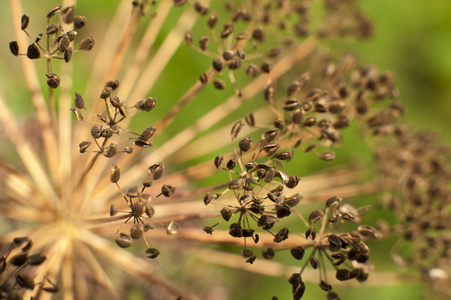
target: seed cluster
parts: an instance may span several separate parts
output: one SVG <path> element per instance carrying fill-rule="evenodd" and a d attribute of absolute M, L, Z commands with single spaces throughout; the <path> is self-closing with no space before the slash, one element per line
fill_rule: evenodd
<path fill-rule="evenodd" d="M 23 55 L 32 60 L 43 58 L 47 60 L 48 70 L 46 74 L 48 86 L 53 89 L 57 88 L 60 84 L 61 80 L 59 76 L 51 70 L 51 59 L 58 59 L 63 60 L 67 63 L 71 61 L 73 53 L 79 51 L 91 51 L 95 44 L 95 39 L 91 37 L 86 38 L 81 41 L 78 48 L 74 48 L 73 43 L 78 32 L 81 29 L 86 25 L 87 19 L 83 16 L 79 16 L 75 15 L 75 6 L 63 7 L 60 5 L 50 10 L 47 14 L 47 27 L 45 31 L 46 41 L 46 46 L 41 46 L 41 40 L 45 35 L 40 32 L 34 40 L 27 30 L 31 18 L 24 14 L 21 19 L 21 29 L 29 38 L 32 42 L 28 47 L 26 53 L 21 53 L 18 42 L 13 40 L 9 45 L 11 53 L 15 56 Z M 50 23 L 50 20 L 57 15 L 60 17 L 57 23 Z M 67 31 L 64 28 L 74 28 Z"/>
<path fill-rule="evenodd" d="M 34 290 L 36 286 L 38 289 L 38 295 L 42 294 L 43 292 L 54 293 L 58 291 L 57 286 L 49 279 L 45 277 L 45 281 L 38 283 L 34 282 L 31 269 L 40 265 L 46 260 L 46 257 L 38 253 L 36 254 L 30 254 L 34 243 L 26 237 L 18 237 L 14 239 L 0 259 L 0 299 L 4 300 L 11 299 L 22 299 L 23 292 L 26 290 Z"/>

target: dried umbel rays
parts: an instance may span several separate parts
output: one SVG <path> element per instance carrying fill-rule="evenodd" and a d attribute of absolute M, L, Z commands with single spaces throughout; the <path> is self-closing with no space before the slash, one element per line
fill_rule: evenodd
<path fill-rule="evenodd" d="M 335 276 L 337 280 L 344 281 L 355 279 L 360 282 L 365 281 L 368 277 L 368 272 L 371 268 L 369 261 L 369 255 L 370 251 L 364 240 L 370 238 L 378 238 L 380 234 L 377 230 L 369 226 L 363 225 L 358 227 L 357 231 L 335 233 L 340 224 L 347 222 L 357 223 L 362 215 L 367 212 L 369 207 L 365 207 L 357 209 L 348 204 L 343 204 L 340 197 L 334 196 L 327 200 L 324 210 L 320 210 L 316 209 L 311 211 L 307 218 L 301 218 L 307 228 L 305 234 L 301 235 L 295 235 L 297 239 L 301 238 L 299 245 L 290 249 L 291 256 L 295 259 L 303 262 L 303 266 L 299 272 L 294 274 L 288 279 L 292 286 L 293 298 L 297 300 L 302 298 L 305 290 L 305 285 L 302 279 L 302 273 L 308 265 L 319 272 L 319 287 L 328 293 L 328 299 L 339 299 L 337 293 L 333 291 L 332 286 L 328 280 L 326 274 L 326 265 L 332 265 L 336 272 Z M 263 250 L 263 256 L 268 259 L 274 258 L 275 252 L 273 248 L 267 248 Z"/>
<path fill-rule="evenodd" d="M 48 62 L 48 69 L 46 74 L 48 86 L 53 89 L 57 88 L 60 84 L 60 77 L 51 70 L 51 59 L 59 59 L 63 60 L 67 63 L 71 61 L 73 53 L 77 51 L 89 51 L 95 46 L 95 39 L 92 37 L 85 38 L 80 42 L 78 47 L 73 46 L 79 30 L 83 28 L 87 22 L 86 18 L 82 16 L 75 16 L 75 6 L 62 7 L 61 5 L 49 11 L 47 15 L 47 27 L 44 33 L 39 33 L 35 39 L 27 30 L 30 23 L 30 17 L 24 14 L 21 19 L 21 30 L 29 37 L 30 43 L 27 48 L 26 52 L 21 52 L 21 48 L 26 45 L 20 45 L 16 40 L 9 43 L 11 53 L 15 56 L 22 55 L 32 60 L 39 59 L 46 59 Z M 49 23 L 56 18 L 59 19 L 54 23 Z M 41 41 L 45 34 L 45 42 Z"/>
<path fill-rule="evenodd" d="M 125 146 L 120 150 L 119 144 L 132 140 L 134 145 L 141 148 L 149 148 L 153 146 L 150 140 L 156 131 L 156 127 L 152 126 L 145 128 L 141 134 L 130 131 L 121 127 L 120 123 L 126 119 L 131 117 L 143 111 L 148 112 L 154 108 L 157 100 L 153 97 L 138 101 L 134 106 L 130 107 L 124 102 L 114 93 L 119 86 L 119 81 L 113 80 L 106 83 L 99 97 L 104 101 L 105 107 L 105 112 L 100 112 L 96 114 L 98 121 L 91 129 L 91 135 L 97 147 L 97 150 L 90 150 L 91 141 L 82 141 L 79 145 L 79 153 L 94 152 L 98 154 L 103 154 L 106 158 L 111 158 L 120 153 L 133 154 L 133 147 L 129 146 Z M 81 94 L 76 91 L 74 101 L 75 106 L 71 109 L 74 113 L 80 122 L 85 121 L 81 110 L 86 109 L 84 100 Z M 121 135 L 122 132 L 126 132 L 135 136 L 116 143 L 109 142 L 113 137 Z"/>
<path fill-rule="evenodd" d="M 121 232 L 122 226 L 116 232 L 115 240 L 118 246 L 122 248 L 127 248 L 131 246 L 133 241 L 143 238 L 148 248 L 146 251 L 146 256 L 152 259 L 156 258 L 160 252 L 155 248 L 150 247 L 145 234 L 149 230 L 154 229 L 154 224 L 165 228 L 168 235 L 173 235 L 179 233 L 181 229 L 179 224 L 173 221 L 166 225 L 152 219 L 155 213 L 155 208 L 151 205 L 152 199 L 151 194 L 145 193 L 146 189 L 151 187 L 154 181 L 160 179 L 164 172 L 164 166 L 160 162 L 149 167 L 147 177 L 142 184 L 141 188 L 137 186 L 132 186 L 125 193 L 121 188 L 118 183 L 120 179 L 120 168 L 114 163 L 111 170 L 110 181 L 117 186 L 125 202 L 126 207 L 128 207 L 128 211 L 119 211 L 117 205 L 111 203 L 110 212 L 110 216 L 113 217 L 119 213 L 123 213 L 126 219 L 123 225 L 127 224 L 133 218 L 133 224 L 130 229 L 129 233 Z M 168 185 L 162 185 L 161 192 L 156 197 L 162 196 L 169 197 L 175 192 L 175 187 Z"/>
<path fill-rule="evenodd" d="M 28 237 L 15 237 L 9 247 L 6 245 L 1 245 L 2 252 L 2 256 L 0 259 L 0 279 L 1 299 L 21 299 L 23 294 L 26 290 L 36 291 L 38 294 L 43 292 L 54 293 L 58 291 L 58 288 L 49 278 L 45 277 L 43 282 L 35 282 L 33 274 L 35 272 L 35 268 L 42 264 L 46 259 L 46 257 L 40 253 L 32 254 L 33 243 Z"/>

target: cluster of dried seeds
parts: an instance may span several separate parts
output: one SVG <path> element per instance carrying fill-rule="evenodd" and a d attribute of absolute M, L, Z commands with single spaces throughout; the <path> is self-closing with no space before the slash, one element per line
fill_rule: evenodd
<path fill-rule="evenodd" d="M 43 58 L 47 60 L 48 71 L 46 74 L 48 86 L 53 89 L 57 88 L 60 84 L 61 80 L 59 76 L 51 70 L 51 59 L 58 59 L 63 60 L 67 63 L 70 62 L 74 52 L 79 51 L 89 51 L 95 46 L 95 39 L 91 37 L 86 38 L 81 41 L 79 47 L 74 49 L 73 44 L 77 34 L 77 31 L 81 29 L 86 25 L 87 21 L 85 16 L 75 16 L 75 6 L 63 7 L 60 5 L 48 11 L 47 18 L 47 27 L 45 31 L 46 39 L 46 46 L 43 47 L 40 43 L 45 34 L 39 33 L 34 40 L 27 30 L 31 18 L 24 14 L 21 19 L 21 29 L 29 38 L 32 42 L 28 47 L 26 53 L 21 53 L 19 45 L 17 41 L 12 41 L 9 45 L 11 53 L 15 56 L 23 55 L 32 60 Z M 50 19 L 59 14 L 59 20 L 55 23 L 50 23 Z M 65 31 L 68 27 L 69 30 Z"/>
<path fill-rule="evenodd" d="M 26 290 L 36 290 L 36 294 L 37 296 L 32 299 L 38 299 L 43 292 L 54 293 L 58 291 L 57 287 L 51 280 L 46 277 L 44 282 L 34 282 L 31 268 L 41 265 L 47 258 L 39 253 L 35 254 L 30 254 L 34 243 L 26 237 L 18 237 L 13 239 L 12 243 L 7 248 L 0 259 L 0 299 L 5 300 L 18 299 L 22 299 L 23 292 Z"/>

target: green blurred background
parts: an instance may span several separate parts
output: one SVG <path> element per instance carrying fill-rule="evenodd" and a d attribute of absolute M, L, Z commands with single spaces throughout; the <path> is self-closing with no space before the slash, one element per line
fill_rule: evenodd
<path fill-rule="evenodd" d="M 451 1 L 445 0 L 361 0 L 359 5 L 371 17 L 375 24 L 375 33 L 373 37 L 366 40 L 339 42 L 328 42 L 327 46 L 342 52 L 351 51 L 357 53 L 361 64 L 375 63 L 381 71 L 389 70 L 394 71 L 397 85 L 401 93 L 401 101 L 407 106 L 407 114 L 403 119 L 413 127 L 420 130 L 435 130 L 440 132 L 444 142 L 451 142 L 450 120 L 451 112 Z M 14 39 L 7 1 L 3 0 L 0 4 L 0 28 L 4 46 L 0 48 L 0 91 L 7 99 L 19 118 L 25 118 L 30 109 L 26 101 L 28 93 L 22 83 L 21 70 L 17 68 L 18 64 L 9 52 L 8 43 Z M 231 287 L 230 299 L 270 299 L 275 294 L 281 299 L 291 299 L 290 286 L 285 278 L 269 278 L 253 274 L 240 275 L 236 270 L 223 269 L 224 283 Z M 152 96 L 164 98 L 165 92 L 173 88 L 174 82 L 183 92 L 210 63 L 199 55 L 192 55 L 187 62 L 186 50 L 180 50 L 170 68 L 159 80 Z M 369 287 L 364 285 L 354 288 L 340 287 L 336 289 L 339 293 L 342 299 L 354 299 L 377 300 L 384 299 L 417 300 L 424 298 L 424 289 L 416 283 L 391 287 Z M 106 0 L 89 1 L 81 0 L 77 10 L 87 17 L 89 26 L 93 26 L 94 36 L 101 36 L 101 32 L 109 22 L 118 1 Z M 373 243 L 372 259 L 380 271 L 396 270 L 388 255 L 388 247 L 395 241 L 389 241 L 383 244 Z M 43 16 L 48 9 L 58 4 L 58 1 L 28 1 L 22 1 L 25 10 L 32 16 Z M 325 293 L 317 288 L 316 284 L 307 284 L 307 291 L 303 299 L 325 299 Z M 84 74 L 90 70 L 87 65 L 80 64 L 74 76 L 78 78 L 75 84 L 80 87 L 84 86 Z M 368 221 L 382 217 L 393 218 L 388 214 L 378 210 Z M 375 203 L 375 198 L 363 197 L 355 203 Z M 303 165 L 302 172 L 309 173 L 312 168 L 318 168 L 318 164 L 310 166 Z M 184 63 L 187 72 L 180 72 L 176 70 L 180 63 Z M 354 132 L 350 129 L 346 134 L 346 138 L 352 141 Z M 76 55 L 74 55 L 75 62 L 84 60 Z M 205 107 L 214 106 L 214 103 L 207 103 Z M 32 18 L 32 22 L 44 22 Z M 187 79 L 187 74 L 196 75 Z M 342 152 L 353 151 L 346 148 Z M 142 298 L 136 294 L 136 299 Z M 167 135 L 171 135 L 170 128 Z"/>

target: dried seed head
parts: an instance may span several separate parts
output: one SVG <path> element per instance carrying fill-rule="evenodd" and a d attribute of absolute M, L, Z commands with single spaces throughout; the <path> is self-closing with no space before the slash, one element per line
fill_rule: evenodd
<path fill-rule="evenodd" d="M 48 78 L 47 83 L 50 88 L 54 89 L 58 87 L 60 83 L 60 79 L 58 75 L 54 73 L 50 72 L 52 73 L 47 73 L 45 74 L 47 78 Z"/>
<path fill-rule="evenodd" d="M 156 105 L 156 101 L 157 99 L 153 97 L 150 97 L 144 100 L 141 100 L 136 103 L 134 107 L 139 110 L 148 112 L 152 110 Z"/>
<path fill-rule="evenodd" d="M 13 41 L 9 43 L 10 50 L 11 52 L 14 56 L 18 56 L 19 52 L 19 46 L 17 42 L 18 41 Z"/>
<path fill-rule="evenodd" d="M 86 109 L 85 106 L 84 100 L 81 94 L 77 92 L 75 92 L 75 100 L 74 98 L 75 107 L 79 109 Z"/>
<path fill-rule="evenodd" d="M 254 139 L 250 137 L 247 137 L 243 139 L 239 142 L 239 147 L 242 152 L 246 152 L 251 148 L 252 144 L 252 143 Z"/>
<path fill-rule="evenodd" d="M 326 202 L 326 208 L 332 207 L 333 206 L 337 206 L 338 209 L 341 206 L 342 202 L 342 198 L 341 198 L 337 196 L 332 196 L 334 197 L 330 197 Z"/>
<path fill-rule="evenodd" d="M 221 214 L 223 219 L 228 222 L 233 215 L 233 213 L 228 207 L 224 207 L 223 209 L 222 207 Z"/>
<path fill-rule="evenodd" d="M 245 125 L 246 124 L 242 121 L 240 120 L 234 124 L 231 130 L 230 135 L 232 139 L 232 140 L 236 138 Z"/>
<path fill-rule="evenodd" d="M 130 230 L 130 237 L 135 240 L 138 239 L 142 238 L 143 234 L 143 226 L 141 224 L 137 223 L 138 224 L 134 224 Z"/>
<path fill-rule="evenodd" d="M 181 226 L 177 223 L 173 221 L 171 221 L 168 226 L 167 225 L 166 231 L 168 235 L 174 235 L 180 232 L 181 230 Z"/>
<path fill-rule="evenodd" d="M 237 159 L 234 158 L 230 159 L 227 163 L 226 168 L 227 166 L 227 170 L 231 170 L 235 168 L 236 166 L 236 160 Z"/>
<path fill-rule="evenodd" d="M 215 157 L 214 161 L 214 165 L 215 165 L 218 170 L 221 165 L 224 159 L 224 156 L 220 154 L 219 155 Z"/>
<path fill-rule="evenodd" d="M 142 141 L 147 141 L 153 136 L 156 131 L 156 128 L 153 126 L 148 126 L 137 139 L 141 140 Z"/>
<path fill-rule="evenodd" d="M 220 79 L 215 79 L 213 83 L 215 88 L 219 90 L 223 90 L 225 87 L 225 82 Z"/>
<path fill-rule="evenodd" d="M 37 59 L 41 57 L 40 51 L 37 45 L 33 43 L 34 44 L 29 45 L 28 49 L 27 50 L 26 56 L 30 59 Z"/>
<path fill-rule="evenodd" d="M 71 41 L 70 40 L 69 36 L 67 34 L 63 34 L 63 35 L 59 37 L 57 41 L 58 41 L 57 46 L 57 47 L 60 52 L 64 52 L 69 46 Z"/>
<path fill-rule="evenodd" d="M 120 177 L 120 169 L 117 165 L 113 163 L 113 164 L 110 175 L 110 181 L 113 183 L 117 183 L 119 181 Z"/>
<path fill-rule="evenodd" d="M 279 243 L 287 239 L 288 237 L 289 231 L 287 227 L 284 227 L 278 231 L 274 237 L 273 241 L 276 243 Z"/>
<path fill-rule="evenodd" d="M 295 259 L 300 260 L 304 257 L 305 251 L 303 247 L 299 246 L 295 247 L 290 250 L 291 254 Z"/>
<path fill-rule="evenodd" d="M 60 13 L 61 7 L 61 5 L 59 5 L 53 8 L 48 12 L 46 17 L 49 19 L 51 18 L 58 13 Z"/>
<path fill-rule="evenodd" d="M 216 25 L 218 21 L 218 14 L 215 12 L 213 12 L 210 16 L 207 22 L 207 23 L 210 28 L 214 28 Z"/>
<path fill-rule="evenodd" d="M 80 153 L 85 153 L 88 148 L 91 144 L 91 142 L 87 141 L 82 141 L 79 145 L 79 149 Z"/>
<path fill-rule="evenodd" d="M 161 191 L 161 192 L 165 197 L 169 197 L 173 195 L 175 192 L 176 188 L 170 185 L 163 185 Z"/>
<path fill-rule="evenodd" d="M 89 37 L 84 39 L 83 39 L 80 44 L 80 50 L 85 51 L 91 51 L 95 44 L 95 39 L 93 37 Z"/>
<path fill-rule="evenodd" d="M 328 152 L 324 152 L 318 157 L 322 160 L 326 161 L 330 161 L 335 159 L 335 154 L 334 152 L 326 151 Z"/>
<path fill-rule="evenodd" d="M 155 259 L 160 253 L 158 249 L 154 248 L 148 248 L 147 250 L 146 248 L 145 254 L 146 252 L 146 257 L 151 259 Z"/>
<path fill-rule="evenodd" d="M 66 63 L 70 62 L 70 61 L 72 57 L 72 53 L 73 51 L 71 47 L 68 47 L 64 52 L 64 59 Z"/>
<path fill-rule="evenodd" d="M 309 216 L 309 222 L 310 224 L 315 223 L 323 217 L 324 213 L 321 211 L 316 209 L 312 211 Z"/>
<path fill-rule="evenodd" d="M 209 41 L 209 37 L 202 37 L 201 39 L 200 37 L 199 43 L 199 47 L 204 51 L 208 49 Z"/>
<path fill-rule="evenodd" d="M 87 21 L 86 17 L 82 16 L 75 16 L 74 19 L 74 28 L 76 29 L 80 29 L 84 27 L 86 25 Z"/>
<path fill-rule="evenodd" d="M 104 148 L 103 152 L 104 156 L 108 157 L 109 158 L 113 157 L 118 154 L 118 147 L 114 144 L 110 144 L 108 147 Z"/>
<path fill-rule="evenodd" d="M 157 180 L 162 177 L 163 174 L 165 169 L 164 165 L 162 163 L 158 163 L 153 165 L 148 168 L 149 173 L 152 177 L 152 180 Z"/>
<path fill-rule="evenodd" d="M 290 176 L 289 175 L 288 181 L 284 184 L 289 188 L 295 188 L 298 184 L 300 180 L 300 178 L 298 176 L 294 175 Z"/>
<path fill-rule="evenodd" d="M 127 248 L 131 246 L 132 242 L 131 237 L 124 233 L 120 233 L 119 235 L 115 237 L 115 242 L 122 248 Z"/>
<path fill-rule="evenodd" d="M 21 30 L 26 30 L 29 24 L 29 17 L 26 15 L 22 15 L 21 20 Z"/>

